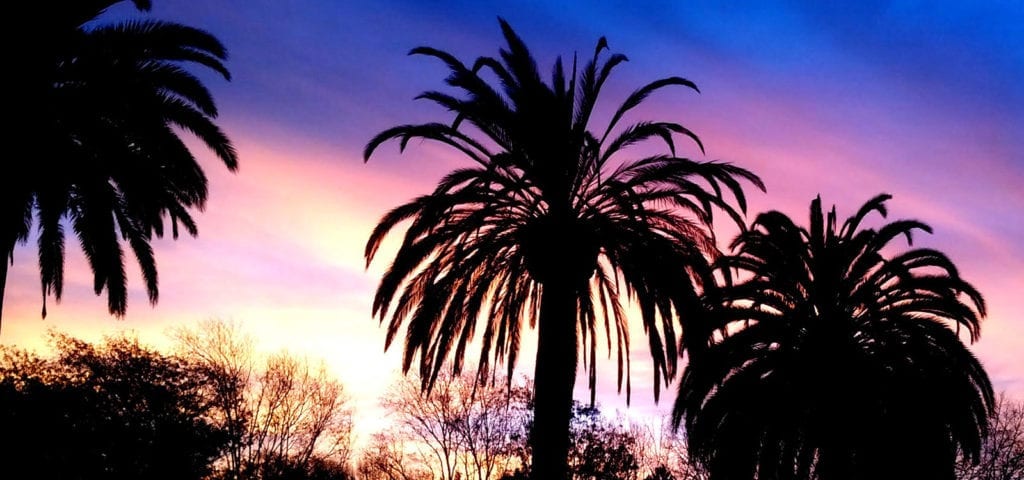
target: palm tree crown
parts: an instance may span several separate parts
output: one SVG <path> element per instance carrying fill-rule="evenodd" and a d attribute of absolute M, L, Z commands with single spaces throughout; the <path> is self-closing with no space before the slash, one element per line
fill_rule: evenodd
<path fill-rule="evenodd" d="M 95 293 L 107 290 L 110 313 L 123 316 L 126 306 L 126 279 L 121 239 L 125 240 L 139 262 L 151 303 L 158 298 L 157 273 L 150 238 L 164 235 L 164 221 L 169 218 L 175 239 L 180 227 L 193 236 L 198 232 L 190 209 L 203 209 L 207 196 L 207 180 L 196 159 L 180 138 L 179 131 L 188 131 L 205 143 L 232 172 L 237 168 L 237 156 L 227 136 L 212 122 L 218 112 L 210 93 L 198 78 L 184 68 L 187 63 L 201 64 L 227 79 L 231 78 L 223 63 L 227 53 L 221 43 L 207 32 L 182 25 L 157 21 L 129 21 L 112 25 L 93 26 L 90 22 L 118 0 L 62 1 L 62 8 L 34 6 L 27 14 L 53 40 L 22 53 L 24 72 L 22 83 L 30 101 L 18 134 L 33 141 L 39 155 L 6 179 L 2 209 L 3 259 L 13 261 L 14 244 L 26 240 L 35 222 L 39 232 L 39 262 L 44 298 L 52 293 L 59 301 L 63 286 L 65 220 L 78 238 L 94 274 Z M 133 1 L 139 9 L 149 9 L 149 1 Z"/>
<path fill-rule="evenodd" d="M 921 248 L 895 253 L 891 241 L 919 230 L 931 232 L 929 226 L 915 220 L 899 220 L 874 229 L 861 227 L 865 218 L 874 211 L 885 217 L 887 195 L 878 195 L 838 227 L 834 208 L 825 215 L 819 198 L 811 203 L 810 228 L 798 227 L 789 217 L 775 211 L 759 215 L 751 229 L 739 235 L 732 245 L 735 254 L 721 258 L 717 264 L 724 285 L 707 292 L 715 329 L 705 336 L 706 347 L 690 349 L 690 362 L 683 375 L 674 411 L 675 424 L 685 421 L 692 455 L 709 467 L 714 479 L 822 478 L 951 478 L 956 448 L 976 456 L 993 400 L 992 387 L 982 366 L 958 338 L 962 327 L 973 342 L 978 336 L 985 305 L 978 291 L 961 278 L 953 262 L 937 250 Z"/>
<path fill-rule="evenodd" d="M 525 321 L 539 329 L 536 379 L 537 424 L 548 428 L 544 409 L 554 404 L 553 437 L 565 440 L 580 343 L 593 399 L 597 335 L 602 326 L 610 350 L 615 338 L 621 388 L 624 377 L 629 396 L 629 335 L 621 296 L 627 295 L 638 303 L 654 364 L 654 392 L 676 372 L 676 318 L 699 307 L 698 291 L 716 250 L 711 227 L 714 209 L 726 211 L 738 224 L 746 203 L 738 178 L 764 188 L 759 179 L 748 171 L 723 163 L 693 161 L 676 156 L 673 135 L 681 133 L 701 145 L 696 135 L 677 123 L 641 121 L 621 128 L 618 123 L 653 92 L 668 86 L 697 87 L 679 76 L 653 81 L 630 94 L 601 130 L 592 132 L 589 123 L 599 94 L 611 71 L 627 57 L 617 54 L 601 59 L 607 44 L 602 37 L 591 59 L 578 71 L 575 57 L 568 72 L 559 58 L 548 84 L 543 80 L 527 47 L 504 20 L 500 22 L 507 44 L 498 58 L 481 57 L 469 67 L 448 53 L 421 46 L 410 53 L 440 58 L 452 72 L 446 82 L 464 93 L 463 99 L 434 90 L 419 95 L 455 113 L 454 122 L 398 126 L 381 132 L 365 147 L 366 160 L 385 141 L 398 139 L 403 149 L 412 137 L 446 143 L 472 161 L 472 165 L 452 171 L 430 192 L 392 210 L 382 218 L 366 245 L 367 262 L 372 260 L 385 236 L 403 221 L 410 221 L 394 261 L 383 276 L 373 302 L 373 313 L 388 324 L 386 344 L 390 345 L 406 325 L 403 367 L 407 371 L 416 360 L 427 390 L 448 358 L 459 373 L 468 345 L 481 329 L 478 371 L 482 382 L 493 369 L 491 359 L 515 367 Z M 564 475 L 564 446 L 540 447 L 535 443 L 535 475 L 556 478 Z M 667 152 L 633 160 L 620 159 L 629 145 L 653 138 L 665 141 Z M 548 452 L 563 464 L 559 473 L 539 466 Z M 500 89 L 484 80 L 484 72 L 499 79 Z"/>

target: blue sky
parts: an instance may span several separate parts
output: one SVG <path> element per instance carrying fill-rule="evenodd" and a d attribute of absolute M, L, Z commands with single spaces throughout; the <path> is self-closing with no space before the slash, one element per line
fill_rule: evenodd
<path fill-rule="evenodd" d="M 364 269 L 361 248 L 375 220 L 390 208 L 427 189 L 460 159 L 433 145 L 413 145 L 404 156 L 387 146 L 367 165 L 359 156 L 371 136 L 392 125 L 451 118 L 426 103 L 411 100 L 420 91 L 443 88 L 444 67 L 431 59 L 405 55 L 415 45 L 443 48 L 466 60 L 496 53 L 502 41 L 496 18 L 507 18 L 547 70 L 556 56 L 589 55 L 598 37 L 605 35 L 613 51 L 626 54 L 631 60 L 617 70 L 606 90 L 607 107 L 621 101 L 629 91 L 655 78 L 678 74 L 697 82 L 702 94 L 677 89 L 659 93 L 637 117 L 679 121 L 699 134 L 707 147 L 706 158 L 694 149 L 684 153 L 700 158 L 729 160 L 757 172 L 767 181 L 768 194 L 752 194 L 752 213 L 776 208 L 803 220 L 810 200 L 819 193 L 845 216 L 877 192 L 893 193 L 892 218 L 918 218 L 935 227 L 936 233 L 918 243 L 946 251 L 988 299 L 991 312 L 975 350 L 1000 388 L 1024 399 L 1024 299 L 1024 56 L 1024 5 L 1020 1 L 956 2 L 762 2 L 739 5 L 716 2 L 433 2 L 217 1 L 157 0 L 148 18 L 175 20 L 211 31 L 229 47 L 232 82 L 204 75 L 220 105 L 222 123 L 241 151 L 241 172 L 231 176 L 205 151 L 202 159 L 211 180 L 210 208 L 199 217 L 200 238 L 155 243 L 161 278 L 161 302 L 150 308 L 136 276 L 126 319 L 107 317 L 104 298 L 94 297 L 80 252 L 69 250 L 66 298 L 45 321 L 39 320 L 39 289 L 32 245 L 18 249 L 8 283 L 2 343 L 41 346 L 47 328 L 53 327 L 87 337 L 129 328 L 158 343 L 165 328 L 215 317 L 240 321 L 269 349 L 286 348 L 325 358 L 365 405 L 371 405 L 400 361 L 394 352 L 382 356 L 384 332 L 370 316 L 370 297 L 383 265 Z M 646 349 L 641 344 L 634 352 L 634 409 L 656 413 L 650 394 Z M 614 395 L 614 365 L 599 380 L 601 403 L 624 409 L 624 398 Z M 140 16 L 121 5 L 107 19 Z M 532 361 L 523 360 L 519 372 L 532 373 Z"/>

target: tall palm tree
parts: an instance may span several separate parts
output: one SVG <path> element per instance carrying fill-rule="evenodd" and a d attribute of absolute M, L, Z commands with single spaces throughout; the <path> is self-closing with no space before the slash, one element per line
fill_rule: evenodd
<path fill-rule="evenodd" d="M 597 332 L 603 326 L 609 350 L 615 337 L 620 391 L 625 370 L 627 398 L 630 392 L 628 327 L 621 296 L 627 295 L 638 304 L 654 364 L 654 392 L 657 399 L 661 384 L 676 374 L 676 318 L 698 308 L 700 286 L 708 271 L 707 259 L 717 253 L 711 228 L 714 210 L 721 209 L 739 224 L 746 205 L 738 178 L 764 188 L 759 179 L 748 171 L 724 163 L 698 162 L 676 156 L 673 135 L 682 134 L 701 144 L 696 135 L 677 123 L 641 121 L 618 129 L 619 121 L 653 92 L 668 86 L 697 87 L 679 76 L 654 81 L 633 92 L 612 114 L 609 123 L 596 133 L 588 129 L 593 109 L 609 73 L 627 57 L 617 54 L 601 61 L 607 42 L 600 38 L 592 58 L 578 71 L 575 56 L 569 71 L 556 60 L 550 84 L 544 82 L 528 49 L 506 22 L 499 20 L 507 45 L 499 58 L 481 57 L 470 67 L 446 52 L 421 46 L 410 53 L 438 58 L 451 70 L 446 83 L 465 93 L 463 98 L 431 90 L 419 96 L 456 113 L 454 122 L 398 126 L 379 133 L 365 148 L 365 160 L 385 141 L 397 139 L 403 149 L 412 137 L 441 142 L 473 162 L 446 175 L 434 190 L 386 213 L 370 236 L 365 253 L 369 265 L 385 236 L 400 223 L 410 220 L 398 253 L 381 280 L 373 304 L 373 313 L 388 324 L 386 347 L 391 345 L 405 325 L 403 368 L 407 372 L 417 358 L 424 389 L 429 390 L 446 360 L 452 359 L 455 372 L 461 371 L 467 347 L 475 337 L 481 342 L 477 369 L 483 383 L 494 365 L 504 362 L 511 373 L 519 353 L 525 323 L 539 330 L 535 377 L 535 429 L 532 435 L 534 478 L 565 479 L 569 423 L 578 355 L 582 354 L 593 400 L 596 377 Z M 621 159 L 627 146 L 653 138 L 666 142 L 667 152 L 633 160 Z M 499 89 L 488 83 L 483 74 L 498 78 Z"/>
<path fill-rule="evenodd" d="M 705 336 L 705 346 L 691 348 L 674 410 L 675 425 L 685 420 L 692 455 L 710 469 L 714 479 L 854 479 L 909 478 L 952 479 L 957 448 L 976 457 L 993 401 L 992 386 L 980 363 L 959 339 L 962 328 L 972 341 L 978 338 L 985 305 L 981 295 L 961 277 L 953 262 L 939 251 L 922 247 L 898 253 L 892 241 L 904 235 L 909 245 L 914 231 L 932 232 L 929 226 L 915 220 L 898 220 L 875 229 L 861 226 L 873 211 L 885 218 L 888 195 L 880 195 L 867 202 L 839 228 L 835 208 L 825 215 L 819 198 L 811 203 L 809 228 L 798 227 L 789 217 L 775 211 L 759 215 L 750 230 L 740 234 L 731 245 L 735 253 L 718 260 L 718 272 L 725 281 L 706 295 L 717 329 Z"/>
<path fill-rule="evenodd" d="M 11 140 L 31 146 L 32 158 L 15 168 L 6 168 L 0 207 L 0 247 L 4 261 L 0 263 L 0 300 L 16 244 L 27 240 L 34 222 L 38 229 L 39 263 L 44 303 L 51 293 L 59 302 L 63 287 L 65 224 L 69 224 L 79 240 L 93 272 L 95 293 L 107 290 L 109 312 L 119 316 L 126 312 L 126 289 L 123 238 L 140 264 L 150 302 L 155 303 L 158 297 L 157 272 L 150 239 L 164 235 L 164 221 L 169 218 L 175 239 L 181 226 L 193 237 L 197 232 L 191 209 L 203 209 L 207 196 L 207 178 L 178 133 L 187 130 L 206 144 L 233 172 L 237 167 L 236 153 L 230 141 L 213 121 L 218 113 L 212 96 L 199 79 L 183 67 L 191 63 L 202 65 L 229 79 L 224 46 L 208 32 L 181 25 L 157 21 L 129 21 L 112 25 L 94 26 L 94 19 L 119 0 L 66 0 L 59 2 L 21 2 L 19 13 L 46 40 L 18 53 L 20 91 L 27 95 Z M 133 0 L 139 10 L 149 9 L 149 1 Z"/>

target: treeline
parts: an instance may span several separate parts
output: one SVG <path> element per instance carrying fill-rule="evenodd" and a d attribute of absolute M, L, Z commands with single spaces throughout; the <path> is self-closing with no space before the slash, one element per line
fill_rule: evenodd
<path fill-rule="evenodd" d="M 430 395 L 421 395 L 421 383 L 416 377 L 405 377 L 397 381 L 380 402 L 390 416 L 391 426 L 374 434 L 355 462 L 358 478 L 370 480 L 486 480 L 493 479 L 516 480 L 529 478 L 532 453 L 528 440 L 533 418 L 532 386 L 527 382 L 477 384 L 475 373 L 471 372 L 458 376 L 441 374 Z M 667 422 L 651 424 L 610 417 L 594 407 L 574 402 L 570 433 L 572 440 L 568 455 L 569 471 L 573 479 L 660 479 L 697 480 L 705 477 L 688 463 L 682 438 L 670 430 Z"/>
<path fill-rule="evenodd" d="M 210 321 L 198 329 L 175 331 L 176 347 L 170 354 L 154 350 L 127 336 L 110 337 L 95 345 L 57 333 L 50 338 L 55 355 L 46 358 L 5 346 L 0 351 L 0 424 L 6 447 L 0 449 L 0 478 L 76 479 L 229 480 L 247 479 L 278 480 L 308 479 L 327 480 L 351 478 L 349 464 L 353 415 L 341 384 L 327 373 L 326 368 L 286 353 L 257 357 L 251 341 L 230 324 Z"/>
<path fill-rule="evenodd" d="M 168 353 L 155 350 L 128 336 L 111 337 L 94 344 L 56 333 L 51 339 L 54 355 L 44 357 L 11 347 L 0 348 L 0 417 L 5 447 L 0 450 L 0 478 L 233 480 L 352 479 L 381 480 L 515 480 L 528 478 L 532 458 L 528 440 L 532 422 L 532 384 L 495 377 L 491 383 L 479 384 L 474 372 L 459 376 L 441 375 L 427 395 L 417 377 L 402 377 L 380 398 L 389 426 L 364 438 L 357 452 L 353 435 L 354 412 L 341 384 L 320 364 L 285 353 L 259 357 L 251 339 L 231 324 L 211 320 L 197 328 L 174 331 L 175 348 Z M 687 454 L 683 433 L 670 430 L 668 421 L 639 422 L 622 417 L 614 418 L 589 405 L 574 405 L 568 468 L 576 480 L 701 480 L 709 478 Z M 1003 398 L 999 401 L 978 466 L 961 460 L 957 477 L 963 480 L 1007 480 L 1024 478 L 1024 404 Z"/>

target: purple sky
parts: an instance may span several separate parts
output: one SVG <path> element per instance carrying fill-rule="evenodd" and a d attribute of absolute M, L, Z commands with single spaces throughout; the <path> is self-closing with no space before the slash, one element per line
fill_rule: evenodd
<path fill-rule="evenodd" d="M 412 98 L 423 90 L 443 88 L 444 67 L 432 59 L 405 56 L 412 47 L 429 44 L 466 59 L 495 54 L 502 41 L 496 17 L 505 17 L 529 45 L 545 71 L 557 55 L 589 54 L 599 36 L 606 35 L 612 50 L 630 56 L 605 88 L 605 108 L 618 104 L 631 89 L 656 78 L 677 74 L 697 82 L 701 95 L 679 89 L 659 93 L 634 117 L 678 121 L 700 134 L 708 155 L 690 149 L 685 155 L 731 161 L 759 173 L 768 185 L 768 194 L 752 193 L 752 212 L 778 208 L 805 222 L 808 203 L 818 193 L 844 217 L 880 191 L 893 194 L 890 218 L 916 218 L 932 225 L 936 232 L 914 244 L 943 249 L 988 299 L 990 314 L 974 347 L 999 389 L 1024 399 L 1024 299 L 1024 4 L 1018 1 L 964 2 L 859 2 L 856 7 L 833 7 L 827 2 L 784 2 L 725 8 L 717 2 L 605 2 L 429 2 L 215 1 L 157 0 L 150 17 L 182 22 L 214 32 L 231 50 L 232 83 L 204 75 L 220 104 L 221 122 L 241 152 L 241 172 L 232 176 L 207 152 L 200 152 L 212 185 L 209 207 L 199 218 L 200 238 L 156 242 L 162 300 L 154 309 L 147 304 L 137 274 L 132 280 L 128 314 L 122 322 L 106 315 L 105 298 L 93 296 L 81 251 L 69 248 L 66 299 L 40 321 L 40 293 L 33 246 L 18 248 L 8 282 L 2 343 L 36 347 L 42 344 L 48 327 L 91 338 L 122 329 L 133 329 L 146 340 L 161 343 L 164 329 L 213 317 L 238 321 L 268 350 L 282 348 L 327 359 L 362 406 L 372 406 L 400 361 L 395 351 L 382 355 L 384 331 L 369 317 L 371 296 L 384 261 L 365 271 L 361 248 L 376 219 L 391 207 L 429 189 L 443 172 L 463 162 L 436 145 L 414 143 L 403 156 L 387 144 L 369 164 L 361 163 L 361 149 L 374 134 L 396 124 L 451 119 L 445 112 Z M 634 340 L 634 410 L 668 411 L 674 392 L 653 407 L 646 346 Z M 614 362 L 606 362 L 598 401 L 613 408 L 625 408 L 625 398 L 615 395 Z M 518 371 L 532 373 L 532 355 L 525 351 Z M 106 18 L 137 15 L 120 6 Z"/>

